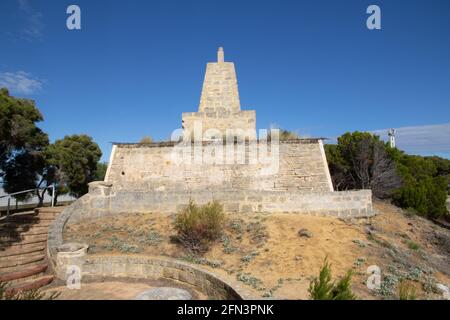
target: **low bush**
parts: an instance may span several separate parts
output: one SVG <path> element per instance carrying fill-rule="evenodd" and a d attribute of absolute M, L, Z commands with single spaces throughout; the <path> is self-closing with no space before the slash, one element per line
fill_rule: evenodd
<path fill-rule="evenodd" d="M 191 201 L 188 206 L 179 213 L 175 220 L 175 228 L 178 235 L 177 239 L 181 243 L 190 251 L 195 254 L 203 254 L 208 250 L 211 243 L 221 237 L 225 224 L 226 219 L 223 210 L 223 206 L 217 202 L 212 202 L 202 206 L 198 206 L 193 202 Z"/>

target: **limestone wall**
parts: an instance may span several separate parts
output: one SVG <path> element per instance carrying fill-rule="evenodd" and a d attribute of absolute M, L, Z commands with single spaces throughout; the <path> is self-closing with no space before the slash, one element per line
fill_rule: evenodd
<path fill-rule="evenodd" d="M 176 191 L 168 192 L 154 192 L 122 190 L 114 191 L 112 185 L 102 182 L 96 182 L 90 184 L 90 192 L 74 204 L 78 206 L 77 210 L 72 210 L 67 222 L 71 223 L 124 213 L 141 213 L 150 212 L 175 213 L 188 204 L 191 199 L 200 205 L 216 200 L 223 204 L 226 212 L 233 213 L 293 213 L 340 217 L 344 218 L 351 217 L 365 217 L 373 215 L 370 190 L 338 192 L 322 192 L 306 193 L 298 191 L 223 190 L 216 192 L 207 190 L 191 192 Z"/>
<path fill-rule="evenodd" d="M 87 255 L 80 261 L 76 261 L 75 265 L 80 268 L 82 277 L 80 282 L 87 281 L 98 281 L 99 278 L 124 278 L 147 279 L 156 280 L 163 279 L 174 280 L 192 286 L 210 298 L 220 300 L 231 300 L 254 299 L 251 293 L 231 278 L 221 276 L 187 263 L 169 258 L 155 257 L 140 255 Z M 70 264 L 58 266 L 62 270 L 66 270 Z M 66 277 L 60 277 L 61 280 L 66 280 Z M 67 276 L 63 272 L 62 276 Z M 73 261 L 70 265 L 74 265 Z"/>
<path fill-rule="evenodd" d="M 237 80 L 234 63 L 230 62 L 212 62 L 207 64 L 200 102 L 199 108 L 199 112 L 207 112 L 215 110 L 220 111 L 240 111 L 240 103 Z"/>
<path fill-rule="evenodd" d="M 343 218 L 366 217 L 374 215 L 372 208 L 372 195 L 370 190 L 335 192 L 305 193 L 298 191 L 269 191 L 233 190 L 216 192 L 206 191 L 197 191 L 192 193 L 182 192 L 153 192 L 114 190 L 111 184 L 103 182 L 92 182 L 89 192 L 64 210 L 52 223 L 49 227 L 48 240 L 49 257 L 55 257 L 57 247 L 63 244 L 63 231 L 66 225 L 71 223 L 124 213 L 143 213 L 155 211 L 159 212 L 174 213 L 186 206 L 191 199 L 200 204 L 204 204 L 210 201 L 217 200 L 223 204 L 226 212 L 233 213 L 292 213 L 339 217 Z"/>
<path fill-rule="evenodd" d="M 244 132 L 249 131 L 252 133 L 251 137 L 255 139 L 256 131 L 256 112 L 253 110 L 249 110 L 230 112 L 220 109 L 219 110 L 213 109 L 206 112 L 186 112 L 182 113 L 182 127 L 184 130 L 186 135 L 190 138 L 194 136 L 194 129 L 197 125 L 201 134 L 205 134 L 206 130 L 216 129 L 211 132 L 218 132 L 217 135 L 222 136 L 226 134 L 231 134 L 235 136 L 244 136 L 239 132 L 244 131 Z"/>
<path fill-rule="evenodd" d="M 232 145 L 234 152 L 234 159 L 227 159 L 227 150 L 225 146 L 204 143 L 197 146 L 190 144 L 175 147 L 173 143 L 144 145 L 133 144 L 129 145 L 119 144 L 114 146 L 105 181 L 112 184 L 114 190 L 130 190 L 161 191 L 229 190 L 293 191 L 301 192 L 324 192 L 333 190 L 323 147 L 320 140 L 291 140 L 269 145 L 259 143 L 241 144 Z M 209 160 L 217 152 L 216 147 L 223 151 L 223 156 L 214 159 L 221 159 L 220 164 Z"/>

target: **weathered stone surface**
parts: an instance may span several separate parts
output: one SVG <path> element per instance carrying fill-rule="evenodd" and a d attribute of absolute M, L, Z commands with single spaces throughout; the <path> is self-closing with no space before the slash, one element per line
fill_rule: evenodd
<path fill-rule="evenodd" d="M 177 288 L 165 287 L 158 288 L 154 288 L 143 292 L 136 296 L 135 300 L 192 300 L 192 295 L 186 290 Z"/>

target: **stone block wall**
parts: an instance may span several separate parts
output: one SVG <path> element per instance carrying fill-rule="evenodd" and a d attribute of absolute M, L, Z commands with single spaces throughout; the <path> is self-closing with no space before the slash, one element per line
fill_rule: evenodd
<path fill-rule="evenodd" d="M 124 213 L 143 213 L 150 212 L 175 213 L 184 207 L 192 200 L 199 204 L 205 204 L 215 200 L 223 204 L 226 212 L 233 213 L 291 213 L 341 217 L 341 218 L 358 217 L 365 217 L 373 215 L 371 195 L 371 190 L 336 192 L 321 192 L 307 193 L 296 191 L 288 191 L 222 190 L 218 192 L 205 190 L 192 192 L 157 192 L 135 191 L 125 190 L 113 191 L 111 185 L 96 182 L 91 184 L 89 194 L 80 199 L 77 210 L 73 210 L 67 222 L 72 223 Z"/>
<path fill-rule="evenodd" d="M 240 137 L 245 136 L 244 132 L 249 132 L 248 136 L 250 136 L 253 140 L 256 136 L 256 112 L 253 110 L 247 110 L 230 112 L 230 111 L 219 109 L 219 110 L 213 109 L 203 112 L 186 112 L 182 113 L 182 127 L 187 138 L 198 137 L 193 134 L 197 125 L 198 135 L 203 134 L 198 140 L 202 140 L 203 136 L 214 134 L 215 135 L 221 137 L 227 134 Z"/>
<path fill-rule="evenodd" d="M 86 255 L 81 264 L 77 265 L 81 271 L 81 284 L 83 281 L 97 281 L 103 278 L 129 278 L 154 280 L 165 279 L 171 280 L 183 283 L 193 287 L 210 298 L 220 300 L 232 300 L 253 299 L 251 293 L 234 280 L 220 276 L 208 271 L 178 260 L 140 255 Z M 67 269 L 70 265 L 58 265 L 61 270 Z M 66 280 L 64 272 L 58 277 L 62 280 Z"/>
<path fill-rule="evenodd" d="M 114 145 L 105 181 L 112 184 L 114 190 L 130 190 L 163 191 L 228 190 L 297 191 L 306 193 L 332 191 L 333 189 L 323 148 L 322 142 L 316 139 L 283 141 L 278 144 L 265 144 L 254 142 L 245 144 L 239 143 L 232 145 L 235 157 L 230 161 L 226 157 L 226 146 L 218 145 L 223 153 L 220 163 L 205 160 L 216 152 L 217 145 L 203 142 L 197 148 L 195 144 L 176 145 L 172 143 L 144 145 L 134 144 L 118 144 Z M 190 156 L 176 158 L 181 154 Z M 197 155 L 201 157 L 197 162 Z"/>

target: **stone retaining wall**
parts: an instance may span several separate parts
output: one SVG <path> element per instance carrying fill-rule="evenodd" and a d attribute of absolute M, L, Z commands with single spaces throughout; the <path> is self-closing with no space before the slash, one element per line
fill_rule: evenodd
<path fill-rule="evenodd" d="M 344 218 L 351 217 L 363 217 L 372 215 L 371 190 L 336 192 L 323 192 L 307 193 L 292 191 L 286 192 L 239 190 L 219 191 L 173 192 L 115 191 L 110 184 L 102 182 L 90 183 L 90 192 L 75 204 L 79 209 L 74 210 L 70 218 L 70 223 L 123 213 L 141 213 L 150 212 L 175 213 L 188 204 L 190 199 L 199 204 L 204 204 L 216 200 L 223 204 L 225 212 L 234 213 L 293 213 L 340 217 Z"/>
<path fill-rule="evenodd" d="M 365 217 L 374 215 L 372 208 L 371 190 L 336 192 L 305 193 L 301 192 L 247 191 L 243 190 L 237 191 L 223 191 L 219 192 L 207 191 L 199 191 L 194 193 L 119 191 L 114 191 L 111 184 L 103 182 L 95 182 L 90 184 L 90 192 L 79 199 L 61 213 L 49 227 L 48 248 L 51 256 L 53 248 L 63 244 L 63 231 L 66 224 L 124 213 L 139 213 L 152 212 L 175 213 L 193 200 L 200 205 L 216 199 L 223 204 L 226 212 L 235 213 L 293 213 L 341 217 L 339 218 Z"/>
<path fill-rule="evenodd" d="M 84 279 L 93 280 L 104 277 L 130 278 L 147 279 L 153 280 L 164 279 L 178 281 L 192 286 L 212 299 L 225 300 L 230 300 L 253 299 L 250 293 L 237 282 L 223 277 L 184 262 L 172 259 L 137 255 L 87 255 L 81 264 L 77 263 L 82 275 L 81 286 Z M 59 266 L 59 268 L 64 268 L 64 266 Z"/>

